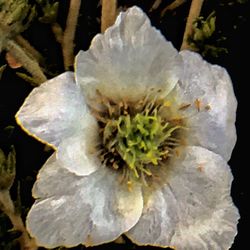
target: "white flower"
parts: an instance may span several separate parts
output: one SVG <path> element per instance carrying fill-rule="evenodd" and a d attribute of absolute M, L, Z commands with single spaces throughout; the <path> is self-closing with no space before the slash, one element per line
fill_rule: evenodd
<path fill-rule="evenodd" d="M 221 67 L 207 63 L 196 53 L 185 51 L 178 53 L 151 24 L 146 15 L 136 6 L 118 16 L 116 23 L 103 34 L 95 37 L 88 51 L 79 53 L 76 60 L 76 74 L 66 72 L 48 81 L 33 90 L 17 114 L 17 121 L 31 135 L 54 147 L 56 151 L 48 160 L 40 171 L 33 189 L 33 196 L 37 199 L 27 216 L 27 228 L 40 246 L 51 248 L 59 246 L 96 245 L 112 241 L 122 234 L 126 234 L 132 241 L 139 245 L 171 246 L 177 249 L 199 250 L 204 249 L 229 249 L 237 232 L 238 210 L 233 204 L 230 195 L 230 188 L 233 177 L 227 164 L 236 140 L 235 125 L 236 102 L 231 81 L 225 69 Z"/>

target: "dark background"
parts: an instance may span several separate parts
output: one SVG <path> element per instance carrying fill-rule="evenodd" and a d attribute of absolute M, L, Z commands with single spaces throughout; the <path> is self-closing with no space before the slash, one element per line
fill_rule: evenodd
<path fill-rule="evenodd" d="M 248 36 L 250 24 L 249 20 L 250 13 L 249 2 L 241 4 L 236 1 L 226 1 L 206 0 L 201 14 L 206 17 L 214 10 L 216 11 L 216 34 L 209 42 L 214 43 L 219 36 L 225 36 L 226 40 L 221 45 L 227 49 L 228 53 L 220 54 L 218 58 L 207 55 L 205 59 L 212 63 L 221 65 L 227 69 L 232 79 L 236 96 L 238 100 L 237 122 L 236 123 L 238 140 L 229 163 L 235 178 L 232 185 L 232 196 L 235 204 L 239 209 L 241 217 L 238 227 L 238 234 L 231 249 L 236 250 L 247 249 L 248 240 L 247 235 L 247 218 L 249 219 L 247 204 L 247 193 L 249 189 L 248 161 L 249 137 L 248 127 L 249 101 L 247 88 L 249 83 L 249 49 L 250 41 Z M 16 76 L 16 71 L 23 71 L 23 69 L 14 70 L 7 66 L 0 80 L 0 147 L 7 153 L 10 145 L 14 144 L 17 154 L 17 179 L 20 183 L 24 217 L 33 202 L 30 192 L 37 172 L 53 151 L 44 151 L 44 145 L 25 134 L 15 123 L 14 116 L 26 97 L 32 89 L 31 85 Z M 161 30 L 164 36 L 173 43 L 178 50 L 181 44 L 190 3 L 189 1 L 174 11 L 168 13 L 161 19 L 160 12 L 170 1 L 162 1 L 161 5 L 154 12 L 149 12 L 154 1 L 118 0 L 119 7 L 129 7 L 133 5 L 138 5 L 148 14 L 154 26 Z M 48 78 L 63 72 L 63 62 L 60 45 L 55 40 L 49 25 L 34 21 L 30 27 L 22 34 L 45 56 L 47 69 L 52 73 Z M 75 43 L 75 54 L 81 49 L 87 50 L 94 35 L 100 32 L 100 18 L 101 8 L 96 0 L 84 0 L 82 4 L 77 29 Z M 137 247 L 128 241 L 126 245 L 111 244 L 90 248 L 94 249 L 158 249 L 151 247 Z M 58 18 L 58 22 L 64 27 L 69 1 L 61 1 Z M 15 127 L 12 135 L 6 134 L 4 128 L 10 125 Z M 12 187 L 12 196 L 16 198 L 17 180 Z M 3 52 L 0 59 L 1 65 L 5 63 Z M 83 246 L 76 249 L 84 249 Z"/>

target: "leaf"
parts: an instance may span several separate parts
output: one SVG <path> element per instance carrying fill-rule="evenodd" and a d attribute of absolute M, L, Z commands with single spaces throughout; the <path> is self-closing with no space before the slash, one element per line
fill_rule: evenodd
<path fill-rule="evenodd" d="M 197 19 L 193 24 L 193 32 L 192 36 L 190 36 L 188 40 L 190 45 L 194 51 L 200 52 L 203 56 L 207 56 L 209 55 L 214 57 L 218 57 L 221 53 L 227 53 L 227 49 L 219 46 L 219 42 L 225 40 L 224 37 L 219 38 L 221 39 L 216 39 L 215 42 L 212 42 L 212 39 L 215 38 L 214 33 L 215 35 L 216 27 L 216 20 L 215 11 L 213 11 L 204 21 L 204 17 L 198 17 Z"/>
<path fill-rule="evenodd" d="M 43 12 L 43 16 L 39 18 L 39 21 L 43 23 L 52 23 L 56 22 L 57 16 L 58 14 L 59 2 L 51 3 L 47 0 L 45 1 L 37 0 L 37 2 L 41 7 Z"/>
<path fill-rule="evenodd" d="M 16 155 L 15 151 L 14 146 L 11 146 L 11 150 L 8 155 L 7 158 L 4 153 L 0 148 L 0 191 L 3 190 L 9 190 L 13 184 L 15 178 L 16 172 Z"/>
<path fill-rule="evenodd" d="M 0 12 L 0 22 L 2 25 L 2 27 L 8 27 L 4 29 L 5 34 L 7 32 L 6 37 L 11 38 L 15 35 L 19 34 L 28 28 L 28 27 L 35 16 L 36 14 L 36 10 L 30 5 L 28 0 L 11 0 L 7 1 L 1 1 L 0 5 L 1 9 Z"/>

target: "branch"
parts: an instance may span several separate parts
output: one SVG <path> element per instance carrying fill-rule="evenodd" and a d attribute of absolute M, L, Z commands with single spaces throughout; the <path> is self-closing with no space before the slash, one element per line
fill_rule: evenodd
<path fill-rule="evenodd" d="M 174 10 L 186 2 L 188 0 L 175 0 L 175 1 L 165 7 L 161 12 L 161 17 L 163 17 L 167 11 L 172 11 Z"/>
<path fill-rule="evenodd" d="M 183 41 L 180 50 L 188 49 L 191 50 L 193 49 L 189 46 L 188 41 L 189 37 L 192 35 L 193 31 L 193 24 L 195 20 L 199 17 L 203 2 L 205 1 L 203 0 L 192 0 L 192 1 L 188 17 L 184 34 L 183 39 Z"/>
<path fill-rule="evenodd" d="M 33 58 L 39 62 L 41 62 L 43 58 L 41 54 L 24 38 L 20 35 L 16 36 L 15 39 L 16 43 L 25 49 L 26 53 L 30 54 Z"/>
<path fill-rule="evenodd" d="M 155 0 L 152 6 L 149 11 L 150 12 L 151 12 L 157 9 L 160 5 L 162 1 L 163 0 Z"/>
<path fill-rule="evenodd" d="M 65 70 L 69 70 L 72 65 L 73 65 L 74 61 L 74 39 L 79 12 L 81 3 L 81 0 L 71 0 L 70 3 L 69 11 L 67 19 L 66 26 L 63 37 L 62 46 Z"/>
<path fill-rule="evenodd" d="M 9 39 L 6 43 L 5 47 L 12 55 L 17 61 L 21 63 L 24 68 L 32 75 L 37 85 L 39 85 L 47 80 L 47 79 L 40 67 L 38 63 L 27 55 L 20 45 L 19 47 L 19 45 L 15 42 L 10 40 Z"/>
<path fill-rule="evenodd" d="M 8 190 L 3 190 L 5 191 L 0 191 L 0 207 L 3 212 L 8 216 L 15 230 L 19 230 L 22 234 L 18 240 L 19 240 L 21 250 L 37 250 L 38 248 L 34 240 L 30 238 L 28 233 L 24 225 L 20 215 L 16 213 L 14 205 L 9 192 Z"/>
<path fill-rule="evenodd" d="M 63 39 L 63 31 L 60 25 L 56 22 L 55 22 L 51 24 L 51 28 L 53 33 L 54 33 L 56 40 L 56 41 L 62 45 Z"/>
<path fill-rule="evenodd" d="M 109 27 L 114 24 L 116 18 L 117 0 L 102 0 L 102 6 L 101 23 L 101 31 L 103 34 L 105 30 Z"/>

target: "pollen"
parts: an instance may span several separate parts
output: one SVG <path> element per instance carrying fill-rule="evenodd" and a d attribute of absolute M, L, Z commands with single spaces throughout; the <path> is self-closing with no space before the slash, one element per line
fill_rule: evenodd
<path fill-rule="evenodd" d="M 164 103 L 164 106 L 167 107 L 171 107 L 171 102 L 168 100 L 167 99 Z"/>

